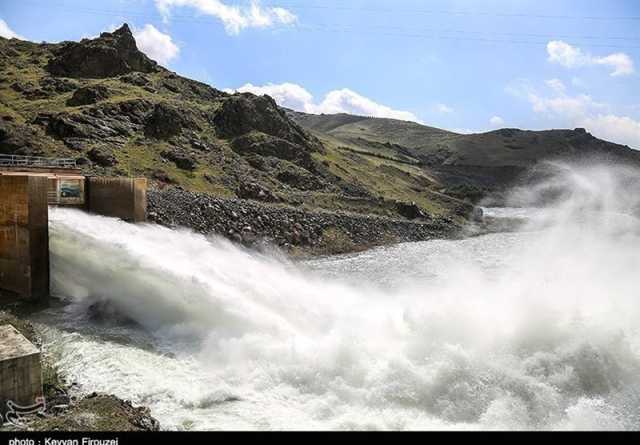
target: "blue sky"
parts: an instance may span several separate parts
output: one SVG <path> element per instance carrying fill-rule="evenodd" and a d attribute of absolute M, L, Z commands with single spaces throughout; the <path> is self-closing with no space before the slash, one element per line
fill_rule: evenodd
<path fill-rule="evenodd" d="M 268 93 L 283 105 L 309 112 L 347 112 L 420 121 L 425 124 L 465 132 L 504 127 L 533 129 L 585 127 L 595 135 L 640 149 L 640 3 L 636 0 L 437 1 L 399 0 L 110 0 L 86 2 L 82 0 L 0 0 L 0 35 L 20 37 L 35 41 L 75 40 L 96 35 L 126 22 L 132 25 L 139 46 L 152 57 L 177 72 L 223 89 Z"/>

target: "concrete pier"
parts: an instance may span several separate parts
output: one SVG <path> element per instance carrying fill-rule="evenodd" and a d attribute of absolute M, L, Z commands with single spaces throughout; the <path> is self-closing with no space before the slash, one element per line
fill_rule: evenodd
<path fill-rule="evenodd" d="M 0 175 L 0 287 L 28 300 L 36 300 L 47 298 L 49 294 L 49 267 L 47 178 L 42 176 L 8 176 Z"/>
<path fill-rule="evenodd" d="M 147 194 L 146 196 L 147 182 L 146 178 L 99 177 L 88 177 L 86 183 L 87 208 L 90 212 L 106 216 L 115 217 L 131 222 L 146 222 Z"/>
<path fill-rule="evenodd" d="M 0 155 L 0 290 L 9 292 L 24 300 L 41 301 L 49 297 L 48 205 L 74 207 L 105 216 L 116 217 L 129 222 L 146 222 L 147 194 L 147 180 L 143 178 L 101 177 L 85 177 L 72 160 Z"/>
<path fill-rule="evenodd" d="M 39 397 L 43 396 L 41 360 L 40 351 L 11 325 L 1 325 L 0 330 L 0 415 L 7 412 L 7 402 L 10 401 L 21 406 L 27 406 L 34 405 Z"/>

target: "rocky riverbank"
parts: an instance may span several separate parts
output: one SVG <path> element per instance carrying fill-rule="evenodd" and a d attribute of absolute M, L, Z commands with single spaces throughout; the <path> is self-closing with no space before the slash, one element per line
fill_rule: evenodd
<path fill-rule="evenodd" d="M 145 407 L 136 407 L 130 402 L 111 395 L 94 393 L 81 397 L 73 395 L 71 389 L 73 382 L 67 382 L 59 375 L 53 358 L 43 353 L 42 363 L 43 381 L 43 389 L 46 402 L 46 411 L 42 414 L 35 414 L 23 419 L 21 425 L 17 426 L 7 424 L 0 426 L 0 430 L 55 431 L 157 431 L 161 428 L 159 422 L 151 416 L 149 409 Z M 42 349 L 42 340 L 36 327 L 19 315 L 2 309 L 4 305 L 0 304 L 0 325 L 11 324 L 35 345 Z M 18 313 L 26 309 L 22 305 L 14 304 L 11 309 Z"/>
<path fill-rule="evenodd" d="M 148 221 L 171 227 L 186 227 L 204 234 L 216 234 L 250 247 L 259 248 L 265 245 L 276 246 L 293 255 L 328 255 L 358 251 L 381 245 L 453 236 L 460 228 L 459 224 L 447 217 L 432 217 L 422 214 L 413 219 L 395 219 L 377 216 L 340 212 L 310 210 L 282 205 L 269 205 L 250 200 L 224 199 L 201 193 L 191 192 L 178 187 L 161 190 L 149 190 L 148 195 Z"/>

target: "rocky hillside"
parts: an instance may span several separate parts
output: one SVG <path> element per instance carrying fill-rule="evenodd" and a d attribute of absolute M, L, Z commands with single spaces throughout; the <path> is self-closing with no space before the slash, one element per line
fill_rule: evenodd
<path fill-rule="evenodd" d="M 458 134 L 414 123 L 395 120 L 344 115 L 311 115 L 287 110 L 290 117 L 317 136 L 328 146 L 333 146 L 342 151 L 365 153 L 372 157 L 391 158 L 420 166 L 443 186 L 442 192 L 477 199 L 487 192 L 500 190 L 521 179 L 530 168 L 545 160 L 581 160 L 594 157 L 622 163 L 640 165 L 640 152 L 629 147 L 601 140 L 587 133 L 584 129 L 565 130 L 529 131 L 514 129 L 503 129 L 480 134 Z"/>
<path fill-rule="evenodd" d="M 140 52 L 128 27 L 124 26 L 112 33 L 103 33 L 98 38 L 57 44 L 39 44 L 11 39 L 0 39 L 0 153 L 65 157 L 75 158 L 85 172 L 103 175 L 142 175 L 152 179 L 152 188 L 163 189 L 176 187 L 227 199 L 248 199 L 274 206 L 293 206 L 301 209 L 368 214 L 401 219 L 450 217 L 459 220 L 471 210 L 468 204 L 439 192 L 442 186 L 426 171 L 419 166 L 396 159 L 374 158 L 327 145 L 297 123 L 269 97 L 249 94 L 228 94 L 205 84 L 182 77 L 160 66 Z"/>
<path fill-rule="evenodd" d="M 328 253 L 345 250 L 343 245 L 361 246 L 411 239 L 421 239 L 452 232 L 470 216 L 478 216 L 470 203 L 505 187 L 543 159 L 598 156 L 640 164 L 640 152 L 600 140 L 581 130 L 552 130 L 539 132 L 505 129 L 483 134 L 463 135 L 410 122 L 345 115 L 310 115 L 282 109 L 270 97 L 247 94 L 228 94 L 203 83 L 184 78 L 157 64 L 139 51 L 127 24 L 112 33 L 102 33 L 98 38 L 55 44 L 42 44 L 0 38 L 0 153 L 74 158 L 86 174 L 146 176 L 152 181 L 151 218 L 163 224 L 189 226 L 205 232 L 214 231 L 234 239 L 271 239 L 281 245 L 299 245 Z M 225 215 L 244 211 L 239 218 L 202 220 L 212 206 Z M 331 248 L 330 238 L 346 240 Z M 256 218 L 267 215 L 268 224 Z M 204 204 L 191 209 L 192 203 Z"/>

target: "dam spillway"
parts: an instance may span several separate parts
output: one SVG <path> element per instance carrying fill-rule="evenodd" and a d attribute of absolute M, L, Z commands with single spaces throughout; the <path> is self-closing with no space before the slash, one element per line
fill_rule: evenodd
<path fill-rule="evenodd" d="M 146 196 L 147 182 L 145 178 L 84 176 L 74 162 L 69 160 L 18 156 L 0 156 L 0 290 L 22 299 L 36 302 L 48 299 L 50 287 L 49 264 L 48 206 L 70 206 L 105 216 L 116 217 L 128 222 L 142 222 L 146 220 Z"/>

